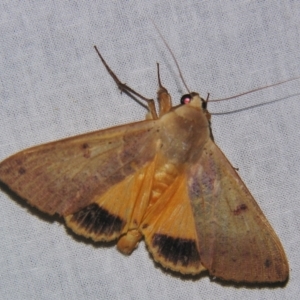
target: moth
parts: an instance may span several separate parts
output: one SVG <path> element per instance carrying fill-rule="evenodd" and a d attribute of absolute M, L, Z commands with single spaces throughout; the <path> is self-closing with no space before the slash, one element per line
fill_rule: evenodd
<path fill-rule="evenodd" d="M 158 114 L 153 100 L 145 98 L 120 81 L 109 67 L 95 46 L 95 48 L 104 65 L 121 90 L 146 101 L 149 111 L 146 120 L 89 133 L 34 147 L 20 152 L 4 160 L 0 165 L 0 180 L 31 205 L 50 215 L 58 214 L 64 218 L 66 225 L 78 234 L 96 241 L 110 241 L 117 240 L 117 247 L 123 254 L 131 254 L 143 237 L 154 260 L 166 268 L 184 274 L 198 274 L 206 270 L 211 276 L 230 281 L 255 283 L 282 282 L 287 280 L 289 272 L 287 259 L 279 239 L 256 202 L 235 170 L 214 141 L 210 123 L 211 117 L 207 109 L 207 102 L 195 91 L 181 97 L 181 104 L 172 107 L 171 96 L 161 83 L 158 68 L 159 88 L 157 94 Z"/>

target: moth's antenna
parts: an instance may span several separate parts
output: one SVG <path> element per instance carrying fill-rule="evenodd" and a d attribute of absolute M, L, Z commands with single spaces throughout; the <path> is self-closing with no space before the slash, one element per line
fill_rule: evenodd
<path fill-rule="evenodd" d="M 177 61 L 174 54 L 173 53 L 170 47 L 165 39 L 157 26 L 153 20 L 151 20 L 157 31 L 160 36 L 166 47 L 170 53 L 174 61 L 179 72 L 179 75 L 184 85 L 188 92 L 189 94 L 190 92 L 190 91 L 183 77 L 181 70 Z"/>
<path fill-rule="evenodd" d="M 273 84 L 258 88 L 255 89 L 250 91 L 246 92 L 233 96 L 225 98 L 221 98 L 212 100 L 211 99 L 208 101 L 213 102 L 217 102 L 227 100 L 233 99 L 238 97 L 246 95 L 252 93 L 271 87 L 277 86 L 290 81 L 294 81 L 300 79 L 300 77 L 297 77 L 290 79 Z"/>
<path fill-rule="evenodd" d="M 244 111 L 250 109 L 261 107 L 267 105 L 269 105 L 273 103 L 285 100 L 288 98 L 293 98 L 291 97 L 299 96 L 299 93 L 295 93 L 297 94 L 294 94 L 277 99 L 267 102 L 254 105 L 249 106 L 239 109 L 237 109 L 225 112 L 215 113 L 209 113 L 212 115 L 225 115 L 232 114 Z"/>

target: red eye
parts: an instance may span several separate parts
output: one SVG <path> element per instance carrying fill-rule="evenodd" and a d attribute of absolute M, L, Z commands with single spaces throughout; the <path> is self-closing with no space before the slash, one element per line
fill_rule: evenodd
<path fill-rule="evenodd" d="M 190 94 L 186 94 L 182 96 L 180 101 L 182 105 L 183 104 L 189 104 L 190 103 L 192 98 Z"/>

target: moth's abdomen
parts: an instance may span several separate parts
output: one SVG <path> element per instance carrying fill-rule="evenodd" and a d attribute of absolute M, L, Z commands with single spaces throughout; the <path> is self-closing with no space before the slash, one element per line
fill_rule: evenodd
<path fill-rule="evenodd" d="M 164 163 L 160 168 L 155 171 L 152 189 L 150 203 L 149 207 L 150 206 L 156 202 L 158 198 L 162 195 L 167 188 L 173 183 L 179 172 L 178 168 L 173 164 L 171 163 Z"/>

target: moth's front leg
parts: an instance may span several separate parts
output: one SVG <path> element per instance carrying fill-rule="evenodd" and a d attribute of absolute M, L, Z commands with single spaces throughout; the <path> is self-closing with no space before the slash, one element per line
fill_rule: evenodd
<path fill-rule="evenodd" d="M 157 71 L 159 88 L 157 92 L 158 101 L 159 105 L 159 115 L 160 117 L 165 114 L 169 112 L 172 108 L 172 102 L 171 97 L 166 88 L 162 85 L 160 77 L 159 66 L 158 62 L 157 64 Z"/>
<path fill-rule="evenodd" d="M 147 119 L 158 119 L 155 104 L 153 99 L 150 99 L 145 97 L 128 86 L 120 81 L 119 79 L 111 69 L 106 62 L 100 53 L 96 46 L 94 46 L 95 49 L 97 53 L 103 64 L 121 91 L 126 93 L 133 97 L 136 96 L 142 100 L 147 102 L 147 106 L 149 111 L 149 116 L 148 114 Z"/>

